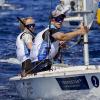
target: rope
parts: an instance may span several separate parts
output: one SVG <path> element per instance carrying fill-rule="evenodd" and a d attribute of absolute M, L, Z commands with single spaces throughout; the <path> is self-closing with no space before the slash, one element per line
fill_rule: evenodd
<path fill-rule="evenodd" d="M 49 23 L 49 27 L 48 40 L 48 46 L 49 52 L 50 54 L 51 44 L 50 36 L 51 32 L 51 23 L 52 11 L 52 0 L 51 0 L 50 7 L 50 12 Z M 48 54 L 48 59 L 52 57 L 49 57 L 51 55 Z M 53 64 L 53 59 L 51 59 L 52 61 Z"/>
<path fill-rule="evenodd" d="M 80 36 L 78 40 L 75 42 L 74 43 L 74 44 L 66 48 L 67 50 L 72 48 L 77 45 L 80 44 L 81 40 L 82 42 L 83 36 Z"/>
<path fill-rule="evenodd" d="M 31 35 L 32 35 L 33 39 L 36 37 L 33 35 L 33 33 L 26 25 L 18 16 L 17 18 L 23 25 L 25 27 L 29 30 Z"/>

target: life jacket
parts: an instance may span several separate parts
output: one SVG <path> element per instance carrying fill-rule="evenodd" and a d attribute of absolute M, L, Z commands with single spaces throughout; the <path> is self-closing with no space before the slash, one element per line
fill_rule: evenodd
<path fill-rule="evenodd" d="M 23 62 L 28 59 L 29 59 L 30 54 L 30 50 L 28 49 L 26 45 L 22 39 L 22 36 L 26 33 L 24 32 L 23 32 L 19 34 L 16 41 L 16 48 L 17 46 L 16 52 L 18 60 L 22 63 Z"/>
<path fill-rule="evenodd" d="M 32 52 L 31 51 L 31 55 L 30 55 L 33 62 L 42 60 L 46 59 L 50 59 L 54 57 L 57 53 L 59 48 L 59 41 L 55 40 L 52 36 L 53 34 L 57 32 L 57 29 L 51 28 L 52 29 L 47 28 L 46 29 L 39 33 L 37 35 L 35 38 L 35 39 Z M 48 46 L 48 36 L 49 35 L 50 41 L 51 43 L 49 48 Z"/>

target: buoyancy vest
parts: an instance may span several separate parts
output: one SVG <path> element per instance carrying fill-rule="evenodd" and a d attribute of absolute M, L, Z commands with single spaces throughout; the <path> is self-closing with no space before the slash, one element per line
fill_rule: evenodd
<path fill-rule="evenodd" d="M 37 34 L 37 37 L 36 35 L 35 39 L 32 52 L 31 51 L 31 55 L 30 55 L 33 62 L 42 60 L 47 59 L 48 59 L 48 56 L 50 60 L 52 58 L 57 54 L 59 47 L 59 41 L 55 40 L 52 36 L 52 34 L 56 33 L 58 31 L 56 29 L 52 28 L 51 29 L 47 28 L 46 29 Z M 50 33 L 50 37 L 49 35 L 51 42 L 50 48 L 47 48 L 48 44 L 47 42 L 47 38 L 46 38 L 48 34 L 49 31 Z M 51 50 L 46 50 L 49 49 Z"/>
<path fill-rule="evenodd" d="M 16 45 L 17 49 L 16 50 L 17 58 L 21 63 L 30 58 L 30 53 L 29 49 L 28 49 L 26 44 L 24 42 L 22 38 L 22 36 L 26 33 L 24 32 L 23 32 L 19 34 L 16 41 Z"/>

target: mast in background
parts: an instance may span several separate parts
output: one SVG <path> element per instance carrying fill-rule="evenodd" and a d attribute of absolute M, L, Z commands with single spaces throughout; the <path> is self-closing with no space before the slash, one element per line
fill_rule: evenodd
<path fill-rule="evenodd" d="M 85 65 L 89 65 L 89 56 L 88 43 L 88 34 L 85 34 L 84 37 L 84 63 Z M 88 24 L 87 19 L 87 15 L 85 13 L 83 17 L 84 17 L 84 21 L 83 19 L 84 22 L 84 25 L 87 26 Z M 87 5 L 86 7 L 87 3 L 86 5 L 86 0 L 84 0 L 83 3 L 84 7 L 83 8 L 84 11 L 87 11 Z"/>

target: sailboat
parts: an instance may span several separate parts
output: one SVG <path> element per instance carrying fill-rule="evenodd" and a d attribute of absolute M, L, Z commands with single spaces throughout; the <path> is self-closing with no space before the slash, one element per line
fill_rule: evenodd
<path fill-rule="evenodd" d="M 0 0 L 0 9 L 13 9 L 14 7 L 14 6 L 8 3 L 4 0 Z"/>
<path fill-rule="evenodd" d="M 46 99 L 56 97 L 58 96 L 66 93 L 66 94 L 70 91 L 87 91 L 87 94 L 92 93 L 92 94 L 100 97 L 100 65 L 89 65 L 89 61 L 88 44 L 88 38 L 87 34 L 85 35 L 84 36 L 84 65 L 80 66 L 73 66 L 65 64 L 56 64 L 52 65 L 52 69 L 53 70 L 40 72 L 35 75 L 33 73 L 32 75 L 28 75 L 25 77 L 21 77 L 20 75 L 13 77 L 10 78 L 10 82 L 11 81 L 15 84 L 18 94 L 23 98 L 27 100 L 30 99 L 40 99 L 38 98 Z M 79 21 L 83 20 L 85 25 L 90 26 L 92 23 L 96 14 L 97 7 L 97 3 L 98 4 L 96 0 L 74 0 L 75 2 L 78 6 L 76 6 L 77 11 L 73 11 L 71 12 L 77 16 L 70 16 L 66 18 L 65 17 L 65 22 L 68 22 L 70 25 L 70 21 Z M 72 0 L 65 0 L 69 2 Z"/>

